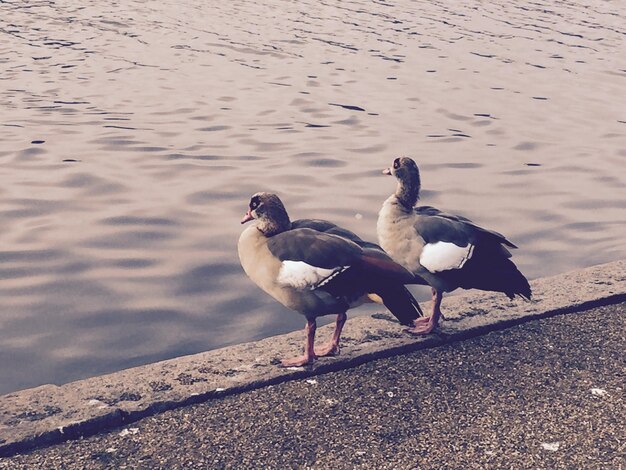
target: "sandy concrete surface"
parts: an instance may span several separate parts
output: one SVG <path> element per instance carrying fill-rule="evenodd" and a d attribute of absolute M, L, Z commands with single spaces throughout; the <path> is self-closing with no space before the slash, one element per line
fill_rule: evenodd
<path fill-rule="evenodd" d="M 310 368 L 283 369 L 276 366 L 278 357 L 298 353 L 303 340 L 302 331 L 263 340 L 153 364 L 59 386 L 49 385 L 0 396 L 0 455 L 9 455 L 36 447 L 94 434 L 108 428 L 125 425 L 159 412 L 265 386 L 356 366 L 374 359 L 445 344 L 507 327 L 521 322 L 623 301 L 626 294 L 626 261 L 610 263 L 532 282 L 535 300 L 531 303 L 520 301 L 509 302 L 504 296 L 478 292 L 446 299 L 444 304 L 447 320 L 438 334 L 417 338 L 404 334 L 398 324 L 391 321 L 388 314 L 354 318 L 347 323 L 341 356 L 319 360 Z M 331 326 L 320 328 L 320 336 L 328 335 Z"/>
<path fill-rule="evenodd" d="M 374 361 L 351 369 L 288 382 L 171 411 L 79 441 L 72 441 L 0 461 L 0 469 L 55 468 L 368 468 L 455 468 L 551 468 L 619 469 L 625 467 L 624 452 L 624 351 L 626 324 L 626 302 L 530 322 L 468 340 Z"/>

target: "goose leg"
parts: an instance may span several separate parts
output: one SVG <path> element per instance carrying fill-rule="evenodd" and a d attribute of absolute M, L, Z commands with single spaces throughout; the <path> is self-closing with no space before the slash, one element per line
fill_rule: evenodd
<path fill-rule="evenodd" d="M 306 338 L 305 342 L 304 353 L 302 356 L 290 359 L 282 360 L 280 365 L 283 367 L 298 367 L 313 363 L 317 357 L 314 350 L 314 343 L 316 328 L 316 323 L 315 319 L 311 320 L 307 319 L 307 323 L 305 327 Z"/>
<path fill-rule="evenodd" d="M 431 316 L 426 316 L 418 318 L 414 320 L 414 324 L 415 326 L 422 325 L 426 325 L 431 322 L 431 319 L 432 313 Z M 435 307 L 434 306 L 437 301 L 437 291 L 433 288 L 431 288 L 432 294 L 432 298 L 433 308 Z M 441 318 L 444 319 L 442 314 L 440 311 Z"/>
<path fill-rule="evenodd" d="M 335 355 L 339 355 L 340 351 L 340 338 L 343 327 L 347 319 L 347 315 L 345 311 L 341 313 L 337 314 L 335 329 L 331 341 L 325 346 L 320 349 L 315 351 L 315 355 L 319 357 Z"/>
<path fill-rule="evenodd" d="M 410 328 L 404 331 L 412 334 L 423 335 L 431 333 L 439 324 L 439 321 L 442 316 L 440 308 L 443 295 L 442 293 L 432 288 L 433 296 L 433 302 L 432 313 L 430 317 L 426 317 L 420 318 L 414 321 L 414 327 Z"/>

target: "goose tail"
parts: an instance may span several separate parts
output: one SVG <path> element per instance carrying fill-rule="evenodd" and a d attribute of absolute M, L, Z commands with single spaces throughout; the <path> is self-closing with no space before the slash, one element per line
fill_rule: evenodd
<path fill-rule="evenodd" d="M 413 321 L 418 318 L 423 316 L 423 312 L 417 301 L 406 287 L 401 284 L 393 284 L 380 287 L 374 293 L 378 295 L 387 309 L 395 316 L 402 325 L 413 326 Z"/>

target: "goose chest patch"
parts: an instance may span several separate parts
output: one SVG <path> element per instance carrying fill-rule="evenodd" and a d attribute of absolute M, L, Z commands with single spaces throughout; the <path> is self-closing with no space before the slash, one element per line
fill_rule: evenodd
<path fill-rule="evenodd" d="M 429 243 L 424 246 L 420 258 L 420 264 L 429 271 L 433 273 L 454 269 L 461 269 L 464 265 L 472 256 L 474 248 L 472 244 L 462 247 L 450 242 L 441 242 Z"/>
<path fill-rule="evenodd" d="M 315 288 L 319 285 L 324 283 L 328 279 L 348 268 L 348 266 L 331 269 L 322 268 L 310 265 L 303 261 L 294 261 L 287 260 L 283 261 L 277 277 L 277 281 L 280 285 L 293 287 L 298 289 L 309 288 Z"/>

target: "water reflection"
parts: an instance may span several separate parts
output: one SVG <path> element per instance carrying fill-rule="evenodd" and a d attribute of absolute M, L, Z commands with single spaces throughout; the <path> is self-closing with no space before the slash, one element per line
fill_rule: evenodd
<path fill-rule="evenodd" d="M 49 382 L 57 383 L 301 328 L 302 319 L 269 299 L 245 278 L 235 257 L 240 218 L 251 194 L 261 189 L 278 192 L 295 217 L 326 217 L 374 240 L 376 213 L 394 184 L 379 173 L 398 153 L 414 156 L 423 169 L 423 202 L 461 213 L 503 233 L 520 246 L 515 261 L 531 279 L 623 257 L 626 197 L 623 167 L 626 116 L 621 102 L 625 69 L 612 59 L 624 46 L 625 7 L 613 4 L 610 16 L 595 7 L 573 4 L 545 8 L 516 2 L 497 2 L 475 9 L 452 2 L 373 3 L 358 0 L 333 4 L 273 0 L 272 5 L 250 2 L 110 2 L 87 0 L 77 4 L 14 1 L 0 3 L 0 119 L 0 393 Z"/>

